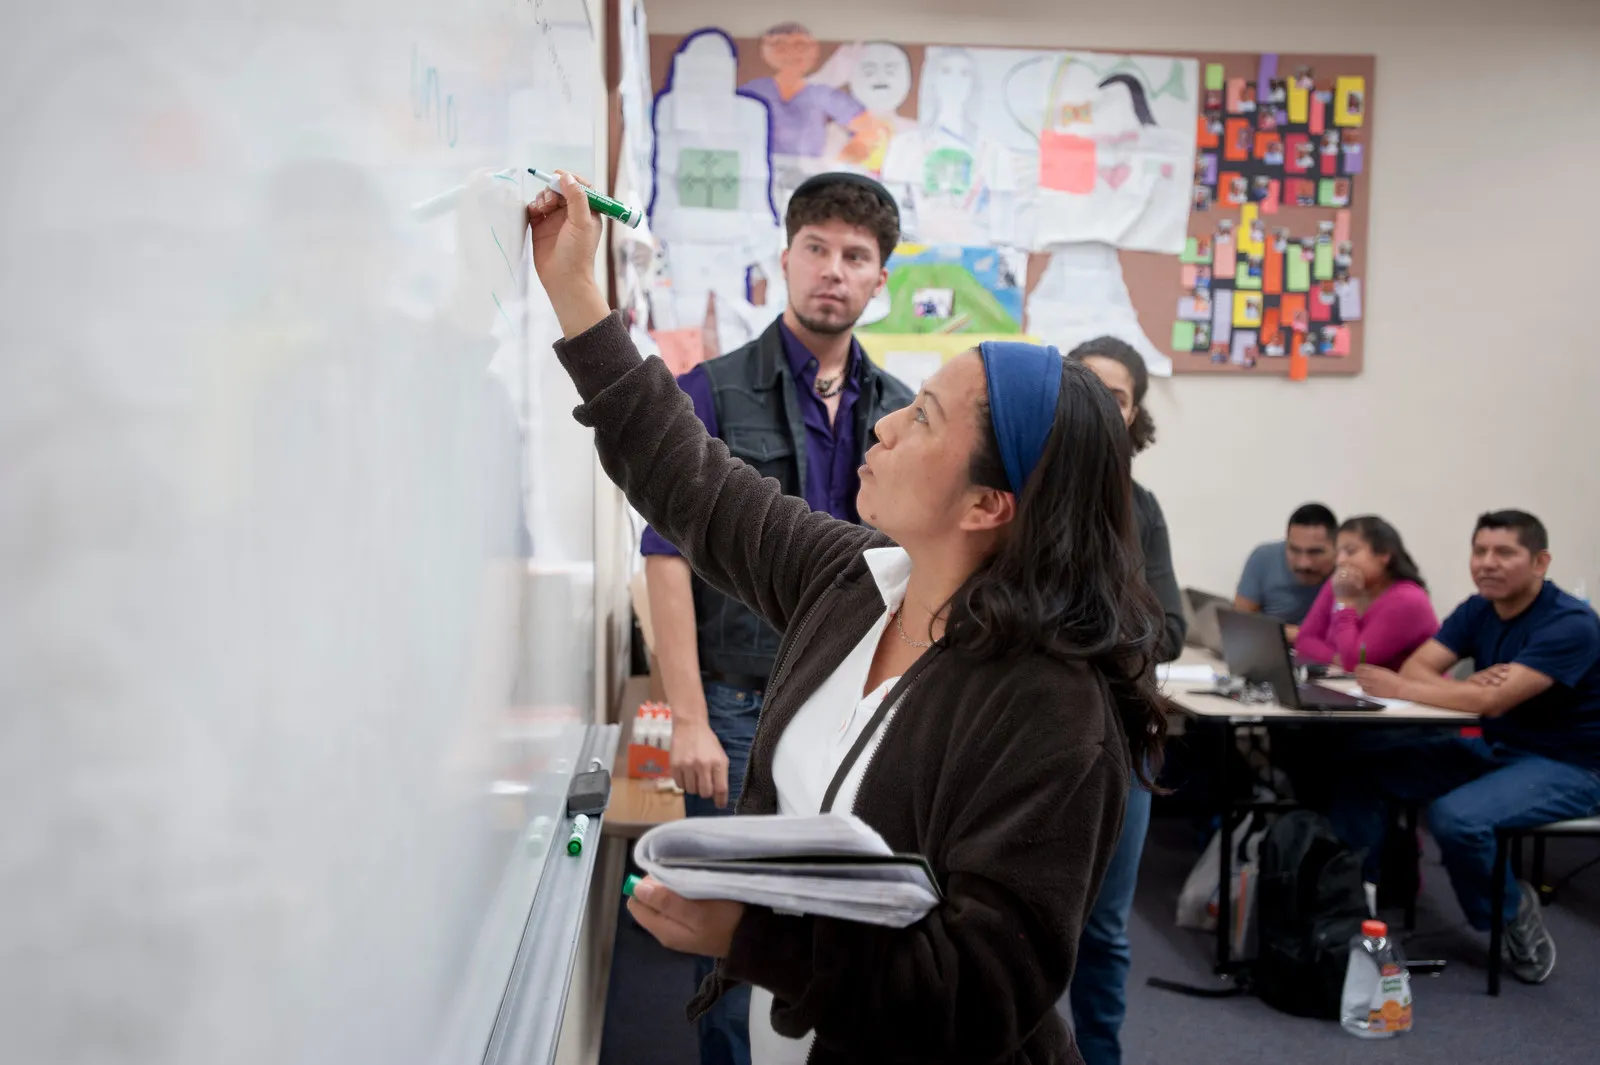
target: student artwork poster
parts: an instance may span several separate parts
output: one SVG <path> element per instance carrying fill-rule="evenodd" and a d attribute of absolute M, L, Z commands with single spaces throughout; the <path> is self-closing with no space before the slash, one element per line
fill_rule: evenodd
<path fill-rule="evenodd" d="M 895 352 L 917 352 L 939 335 L 1037 335 L 1059 346 L 1082 333 L 1124 335 L 1158 376 L 1178 372 L 1285 372 L 1279 352 L 1313 351 L 1311 374 L 1359 372 L 1362 360 L 1367 198 L 1375 67 L 1372 57 L 1150 54 L 983 47 L 887 40 L 821 41 L 798 19 L 776 19 L 758 36 L 737 38 L 713 28 L 650 38 L 656 145 L 650 223 L 665 261 L 689 267 L 694 277 L 672 268 L 657 303 L 677 316 L 651 328 L 680 329 L 698 326 L 710 292 L 715 316 L 735 319 L 707 334 L 726 352 L 782 309 L 777 259 L 785 241 L 781 222 L 791 189 L 816 172 L 850 169 L 881 180 L 900 205 L 903 243 L 921 250 L 890 263 L 891 284 L 859 324 L 860 331 L 895 338 Z M 1241 359 L 1227 340 L 1240 291 L 1257 297 L 1238 306 L 1258 334 L 1251 359 Z M 1298 335 L 1281 305 L 1286 295 L 1304 295 L 1308 330 Z M 1016 286 L 972 268 L 979 262 L 1004 263 Z"/>
<path fill-rule="evenodd" d="M 1205 294 L 1227 313 L 1230 330 L 1251 329 L 1255 338 L 1242 347 L 1214 329 L 1202 344 L 1187 328 L 1171 327 L 1171 348 L 1178 372 L 1239 371 L 1287 374 L 1297 381 L 1313 375 L 1359 373 L 1363 354 L 1363 276 L 1365 272 L 1371 113 L 1375 64 L 1371 57 L 1259 55 L 1200 56 L 1202 91 L 1186 256 L 1167 272 L 1172 287 L 1162 310 L 1175 323 L 1192 320 L 1198 295 L 1189 263 L 1196 245 L 1210 243 L 1216 269 Z"/>

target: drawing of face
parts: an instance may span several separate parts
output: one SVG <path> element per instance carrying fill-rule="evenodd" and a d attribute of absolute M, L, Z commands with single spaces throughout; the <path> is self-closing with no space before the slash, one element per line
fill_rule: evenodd
<path fill-rule="evenodd" d="M 888 42 L 870 42 L 863 46 L 849 84 L 851 94 L 870 111 L 880 114 L 892 114 L 906 101 L 911 87 L 910 59 L 899 46 Z"/>
<path fill-rule="evenodd" d="M 768 33 L 762 40 L 762 57 L 775 72 L 793 77 L 802 77 L 812 71 L 816 65 L 820 50 L 817 42 L 810 32 L 798 27 Z"/>
<path fill-rule="evenodd" d="M 932 71 L 924 71 L 924 78 L 928 79 L 936 113 L 961 114 L 974 88 L 974 66 L 971 58 L 965 51 L 951 51 L 941 53 Z"/>

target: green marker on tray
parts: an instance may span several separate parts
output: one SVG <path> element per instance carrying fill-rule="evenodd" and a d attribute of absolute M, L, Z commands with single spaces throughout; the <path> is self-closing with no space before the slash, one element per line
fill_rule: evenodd
<path fill-rule="evenodd" d="M 589 826 L 589 816 L 584 814 L 580 814 L 574 819 L 572 831 L 567 843 L 567 854 L 577 856 L 581 854 L 586 833 Z"/>

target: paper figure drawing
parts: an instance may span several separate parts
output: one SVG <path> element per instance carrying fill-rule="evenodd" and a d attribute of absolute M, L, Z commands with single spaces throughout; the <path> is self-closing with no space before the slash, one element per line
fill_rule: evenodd
<path fill-rule="evenodd" d="M 881 175 L 891 142 L 898 135 L 917 129 L 916 120 L 900 113 L 910 96 L 913 86 L 911 59 L 900 45 L 885 41 L 869 41 L 840 47 L 824 67 L 839 67 L 849 93 L 874 122 L 863 136 L 837 124 L 829 127 L 826 155 L 844 169 L 858 170 L 877 177 Z"/>
<path fill-rule="evenodd" d="M 841 88 L 811 80 L 810 76 L 817 67 L 822 48 L 808 29 L 796 22 L 784 22 L 770 28 L 762 37 L 761 56 L 774 73 L 742 85 L 742 91 L 765 101 L 771 110 L 772 122 L 771 150 L 774 154 L 814 158 L 823 157 L 830 123 L 846 128 L 852 135 L 867 142 L 858 150 L 864 158 L 881 138 L 876 121 L 862 103 Z"/>
<path fill-rule="evenodd" d="M 1149 337 L 1140 322 L 1127 287 L 1116 249 L 1106 244 L 1088 242 L 1064 245 L 1053 251 L 1041 277 L 1026 301 L 1026 331 L 1067 352 L 1081 342 L 1103 335 L 1112 335 L 1132 345 L 1139 353 L 1152 376 L 1171 376 L 1173 362 Z M 1232 321 L 1224 314 L 1221 321 Z"/>
<path fill-rule="evenodd" d="M 930 47 L 925 52 L 919 87 L 917 124 L 913 130 L 895 135 L 886 152 L 881 177 L 901 205 L 904 236 L 917 242 L 967 245 L 1012 243 L 1016 182 L 1010 152 L 991 138 L 982 123 L 981 87 L 976 58 L 967 49 Z"/>
<path fill-rule="evenodd" d="M 747 332 L 747 273 L 781 248 L 781 230 L 773 202 L 768 132 L 770 125 L 768 104 L 736 90 L 737 55 L 732 39 L 720 30 L 703 30 L 685 37 L 674 54 L 669 75 L 652 108 L 656 149 L 649 214 L 651 230 L 660 242 L 670 284 L 651 289 L 650 304 L 655 329 L 699 328 L 704 323 L 708 301 L 714 294 L 717 319 L 713 324 L 720 343 Z"/>
<path fill-rule="evenodd" d="M 674 55 L 670 76 L 653 109 L 656 156 L 649 213 L 653 232 L 660 240 L 718 244 L 747 242 L 756 230 L 776 231 L 779 221 L 772 202 L 768 136 L 769 112 L 765 102 L 735 90 L 736 53 L 732 39 L 720 31 L 707 30 L 685 37 Z"/>
<path fill-rule="evenodd" d="M 1098 53 L 984 48 L 977 55 L 978 110 L 983 128 L 1007 130 L 1007 147 L 1035 161 L 1035 187 L 1020 211 L 1029 221 L 1021 235 L 1029 247 L 1042 251 L 1063 243 L 1095 241 L 1121 248 L 1174 254 L 1183 251 L 1192 202 L 1200 93 L 1199 64 L 1191 59 Z M 929 48 L 929 61 L 946 50 Z"/>

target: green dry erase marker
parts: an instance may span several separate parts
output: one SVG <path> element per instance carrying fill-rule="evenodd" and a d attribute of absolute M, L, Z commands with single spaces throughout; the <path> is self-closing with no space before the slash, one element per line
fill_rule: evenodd
<path fill-rule="evenodd" d="M 589 823 L 588 815 L 580 814 L 574 819 L 572 831 L 567 843 L 567 851 L 569 855 L 575 856 L 580 855 L 583 847 L 584 839 Z"/>
<path fill-rule="evenodd" d="M 629 875 L 625 880 L 622 889 L 624 896 L 632 897 L 637 886 L 643 878 L 638 875 Z"/>
<path fill-rule="evenodd" d="M 584 190 L 591 208 L 598 213 L 608 216 L 631 228 L 637 228 L 642 220 L 642 212 L 621 203 L 585 186 L 581 186 Z M 529 173 L 558 193 L 561 193 L 561 179 L 554 174 L 533 168 L 528 168 Z"/>

